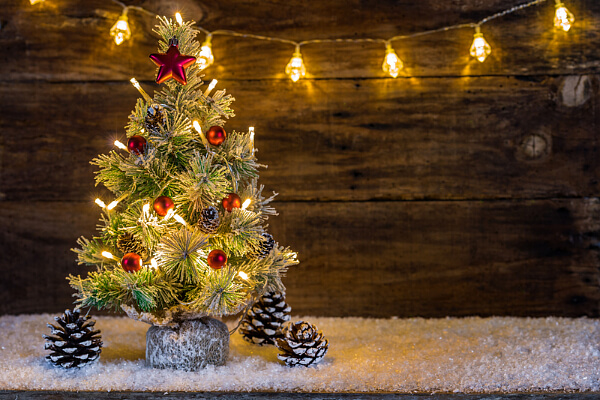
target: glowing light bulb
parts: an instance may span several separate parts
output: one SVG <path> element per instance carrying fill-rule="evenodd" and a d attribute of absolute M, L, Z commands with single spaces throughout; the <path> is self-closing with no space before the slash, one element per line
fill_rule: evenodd
<path fill-rule="evenodd" d="M 214 58 L 212 51 L 211 43 L 212 35 L 208 34 L 204 42 L 202 43 L 200 52 L 197 57 L 196 64 L 199 68 L 199 70 L 203 70 L 213 64 Z"/>
<path fill-rule="evenodd" d="M 122 14 L 114 25 L 110 28 L 110 34 L 114 39 L 116 45 L 120 45 L 126 40 L 130 39 L 131 33 L 128 22 L 127 11 L 128 11 L 126 7 Z"/>
<path fill-rule="evenodd" d="M 127 150 L 127 146 L 123 144 L 123 143 L 118 140 L 115 140 L 114 145 L 120 149 L 125 150 Z"/>
<path fill-rule="evenodd" d="M 247 199 L 243 202 L 241 209 L 242 208 L 244 210 L 248 208 L 248 207 L 251 203 L 251 199 L 249 198 Z"/>
<path fill-rule="evenodd" d="M 210 93 L 216 86 L 218 82 L 216 79 L 213 79 L 210 83 L 206 90 L 205 89 L 204 96 L 207 97 L 208 97 Z"/>
<path fill-rule="evenodd" d="M 107 210 L 111 210 L 115 208 L 118 205 L 119 201 L 117 200 L 112 201 L 107 207 Z"/>
<path fill-rule="evenodd" d="M 145 203 L 147 204 L 144 204 L 142 208 L 143 212 L 147 214 L 149 212 L 150 208 L 150 204 L 149 203 Z"/>
<path fill-rule="evenodd" d="M 250 145 L 252 149 L 252 154 L 254 155 L 255 150 L 254 147 L 254 135 L 255 137 L 254 127 L 249 127 L 250 139 Z"/>
<path fill-rule="evenodd" d="M 486 58 L 491 52 L 491 48 L 485 39 L 480 31 L 480 27 L 476 27 L 476 32 L 474 35 L 474 39 L 470 49 L 470 55 L 475 58 L 480 62 L 484 62 Z"/>
<path fill-rule="evenodd" d="M 185 221 L 182 217 L 177 214 L 174 214 L 173 217 L 175 220 L 185 226 L 187 225 Z"/>
<path fill-rule="evenodd" d="M 183 25 L 183 20 L 181 14 L 178 12 L 176 12 L 175 15 L 176 20 L 179 25 Z"/>
<path fill-rule="evenodd" d="M 239 277 L 245 280 L 248 280 L 248 276 L 245 272 L 241 271 L 238 272 Z"/>
<path fill-rule="evenodd" d="M 403 67 L 403 63 L 396 54 L 390 43 L 386 44 L 386 54 L 382 66 L 383 71 L 388 74 L 395 79 L 398 76 L 399 72 Z"/>
<path fill-rule="evenodd" d="M 30 0 L 31 5 L 32 5 L 43 2 L 45 0 Z"/>
<path fill-rule="evenodd" d="M 149 102 L 152 100 L 150 97 L 144 90 L 136 79 L 137 78 L 131 78 L 130 81 L 132 84 L 139 92 L 144 98 L 145 100 Z"/>
<path fill-rule="evenodd" d="M 97 198 L 96 197 L 95 202 L 99 207 L 104 208 L 106 207 L 106 205 L 101 199 Z"/>
<path fill-rule="evenodd" d="M 297 82 L 300 78 L 304 77 L 306 73 L 306 69 L 304 65 L 302 55 L 301 55 L 299 46 L 296 46 L 296 49 L 292 57 L 285 68 L 285 72 L 290 78 L 293 82 Z"/>
<path fill-rule="evenodd" d="M 151 268 L 154 269 L 158 269 L 158 265 L 156 260 L 157 259 L 153 258 L 151 260 Z"/>
<path fill-rule="evenodd" d="M 554 23 L 555 28 L 563 29 L 566 33 L 570 29 L 572 24 L 573 24 L 575 19 L 573 14 L 567 9 L 561 1 L 557 0 L 555 5 L 556 9 Z"/>
<path fill-rule="evenodd" d="M 106 251 L 102 251 L 101 254 L 103 257 L 111 259 L 114 259 L 114 257 L 110 252 Z"/>
<path fill-rule="evenodd" d="M 194 120 L 192 124 L 194 128 L 198 133 L 204 145 L 208 148 L 208 144 L 209 144 L 206 138 L 203 133 L 198 121 Z"/>

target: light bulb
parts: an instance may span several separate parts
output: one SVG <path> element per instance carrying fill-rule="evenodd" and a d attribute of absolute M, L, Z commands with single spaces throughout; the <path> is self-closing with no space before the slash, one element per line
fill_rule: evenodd
<path fill-rule="evenodd" d="M 119 201 L 117 200 L 115 200 L 110 203 L 109 204 L 106 208 L 108 209 L 106 210 L 111 210 L 115 208 L 118 205 Z"/>
<path fill-rule="evenodd" d="M 251 199 L 249 198 L 245 200 L 242 205 L 241 209 L 244 210 L 248 208 L 248 207 L 251 203 Z"/>
<path fill-rule="evenodd" d="M 388 74 L 395 79 L 398 76 L 399 72 L 403 67 L 403 63 L 396 54 L 394 50 L 389 43 L 386 46 L 386 54 L 382 66 L 383 71 Z"/>
<path fill-rule="evenodd" d="M 212 35 L 208 34 L 204 42 L 202 43 L 200 52 L 196 60 L 196 64 L 199 68 L 199 70 L 203 70 L 213 64 L 214 58 L 212 51 L 211 43 Z"/>
<path fill-rule="evenodd" d="M 175 17 L 178 24 L 181 25 L 183 24 L 183 20 L 181 14 L 178 12 L 176 12 Z"/>
<path fill-rule="evenodd" d="M 114 145 L 119 148 L 123 150 L 127 150 L 127 146 L 123 144 L 123 143 L 118 140 L 115 140 Z"/>
<path fill-rule="evenodd" d="M 139 92 L 144 98 L 147 102 L 151 102 L 152 100 L 150 97 L 144 90 L 136 79 L 137 78 L 131 78 L 130 81 L 132 84 Z"/>
<path fill-rule="evenodd" d="M 210 93 L 216 86 L 219 80 L 213 79 L 208 86 L 203 95 L 207 97 Z"/>
<path fill-rule="evenodd" d="M 43 2 L 45 0 L 30 0 L 31 5 L 32 5 Z"/>
<path fill-rule="evenodd" d="M 474 39 L 470 49 L 470 55 L 475 58 L 480 62 L 484 62 L 486 58 L 491 52 L 491 48 L 485 39 L 478 26 L 474 35 Z"/>
<path fill-rule="evenodd" d="M 304 65 L 302 56 L 300 52 L 299 46 L 297 46 L 295 51 L 292 57 L 285 68 L 285 72 L 290 78 L 293 82 L 297 82 L 300 78 L 304 77 L 306 73 L 306 69 Z"/>
<path fill-rule="evenodd" d="M 110 252 L 106 251 L 102 251 L 101 254 L 103 257 L 111 259 L 114 259 L 114 257 Z"/>
<path fill-rule="evenodd" d="M 151 260 L 151 268 L 154 269 L 158 269 L 158 265 L 156 260 L 157 259 L 153 258 Z"/>
<path fill-rule="evenodd" d="M 176 221 L 185 226 L 186 225 L 187 225 L 185 221 L 182 217 L 177 214 L 173 214 L 173 217 Z"/>
<path fill-rule="evenodd" d="M 245 280 L 248 280 L 248 276 L 245 272 L 241 271 L 238 272 L 239 277 Z"/>
<path fill-rule="evenodd" d="M 570 29 L 575 19 L 573 14 L 567 9 L 561 1 L 557 0 L 555 5 L 556 9 L 554 23 L 555 28 L 563 29 L 566 33 Z"/>
<path fill-rule="evenodd" d="M 130 39 L 131 33 L 128 22 L 127 13 L 127 9 L 125 9 L 122 14 L 117 21 L 110 30 L 110 34 L 114 39 L 116 45 L 120 45 L 122 43 L 126 40 Z"/>
<path fill-rule="evenodd" d="M 106 205 L 101 199 L 97 198 L 96 197 L 95 202 L 99 207 L 104 208 L 106 207 Z"/>

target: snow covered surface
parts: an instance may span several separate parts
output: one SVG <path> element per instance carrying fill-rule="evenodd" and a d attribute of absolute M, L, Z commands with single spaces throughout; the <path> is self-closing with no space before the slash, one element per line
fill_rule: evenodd
<path fill-rule="evenodd" d="M 238 332 L 232 336 L 229 359 L 225 366 L 208 368 L 198 372 L 188 372 L 153 369 L 145 366 L 145 333 L 149 326 L 123 317 L 96 317 L 98 328 L 102 330 L 104 347 L 99 361 L 79 370 L 64 370 L 55 368 L 45 361 L 44 341 L 41 335 L 49 332 L 46 323 L 53 322 L 53 315 L 0 316 L 0 389 L 40 390 L 218 391 L 280 391 L 359 392 L 501 392 L 561 390 L 574 391 L 600 390 L 600 322 L 592 319 L 540 318 L 498 318 L 394 319 L 329 318 L 306 317 L 302 318 L 316 325 L 330 341 L 329 351 L 323 361 L 315 368 L 286 368 L 276 359 L 277 349 L 273 347 L 261 347 L 244 342 Z"/>

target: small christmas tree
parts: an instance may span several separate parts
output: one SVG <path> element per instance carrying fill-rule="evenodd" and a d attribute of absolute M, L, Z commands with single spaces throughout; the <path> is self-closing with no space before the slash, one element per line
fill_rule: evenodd
<path fill-rule="evenodd" d="M 102 184 L 114 194 L 116 200 L 107 206 L 101 201 L 97 201 L 103 208 L 97 236 L 91 239 L 79 238 L 78 263 L 99 267 L 84 278 L 72 275 L 68 278 L 82 307 L 123 310 L 131 317 L 158 326 L 172 325 L 206 316 L 224 316 L 237 313 L 265 292 L 285 290 L 280 277 L 288 267 L 297 263 L 295 253 L 274 243 L 271 235 L 266 232 L 266 219 L 277 212 L 270 204 L 276 194 L 266 198 L 262 195 L 263 187 L 257 184 L 259 164 L 256 159 L 252 132 L 224 131 L 224 119 L 235 116 L 230 106 L 234 99 L 220 89 L 211 96 L 212 87 L 206 89 L 201 78 L 201 68 L 193 61 L 201 51 L 192 22 L 180 24 L 161 17 L 155 32 L 160 36 L 159 53 L 149 56 L 159 67 L 157 82 L 164 83 L 163 89 L 152 98 L 132 79 L 143 97 L 138 100 L 126 129 L 128 140 L 127 146 L 100 156 L 91 162 L 99 168 L 95 184 Z"/>

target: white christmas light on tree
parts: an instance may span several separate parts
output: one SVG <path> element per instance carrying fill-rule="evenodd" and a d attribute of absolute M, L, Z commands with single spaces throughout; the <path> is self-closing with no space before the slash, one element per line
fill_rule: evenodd
<path fill-rule="evenodd" d="M 100 198 L 96 198 L 95 201 L 95 202 L 99 207 L 104 208 L 106 207 L 106 205 Z"/>
<path fill-rule="evenodd" d="M 207 97 L 208 97 L 210 93 L 216 86 L 218 82 L 216 79 L 213 79 L 210 83 L 206 90 L 205 89 L 204 96 Z"/>
<path fill-rule="evenodd" d="M 128 9 L 126 7 L 123 12 L 117 21 L 110 30 L 110 34 L 114 39 L 116 45 L 120 45 L 126 40 L 130 39 L 131 35 L 131 31 L 129 27 L 127 13 Z"/>
<path fill-rule="evenodd" d="M 110 252 L 106 251 L 102 251 L 101 254 L 104 257 L 110 259 L 114 259 L 114 257 Z"/>
<path fill-rule="evenodd" d="M 480 62 L 484 62 L 486 58 L 491 52 L 491 48 L 489 44 L 488 44 L 480 30 L 479 26 L 477 26 L 476 31 L 474 35 L 474 39 L 470 49 L 470 55 L 475 58 Z"/>
<path fill-rule="evenodd" d="M 31 5 L 35 5 L 35 4 L 43 2 L 45 0 L 30 0 Z"/>
<path fill-rule="evenodd" d="M 202 43 L 200 52 L 196 60 L 196 65 L 198 65 L 199 69 L 202 70 L 208 67 L 213 64 L 214 60 L 214 55 L 213 57 L 211 42 L 212 36 L 211 34 L 207 34 L 205 41 Z"/>
<path fill-rule="evenodd" d="M 251 199 L 249 198 L 247 199 L 243 202 L 241 209 L 243 210 L 246 210 L 249 206 L 251 203 Z"/>
<path fill-rule="evenodd" d="M 151 97 L 147 94 L 136 79 L 137 78 L 131 78 L 130 81 L 132 84 L 144 98 L 147 102 L 151 102 L 152 101 Z"/>
<path fill-rule="evenodd" d="M 382 66 L 383 71 L 388 74 L 395 79 L 398 76 L 399 72 L 403 67 L 403 64 L 395 52 L 390 43 L 386 43 L 386 54 Z"/>
<path fill-rule="evenodd" d="M 115 140 L 114 145 L 118 148 L 123 150 L 127 150 L 127 146 L 123 144 L 123 143 L 118 140 Z"/>
<path fill-rule="evenodd" d="M 175 13 L 175 18 L 177 22 L 179 25 L 183 25 L 183 20 L 181 14 L 178 12 Z"/>
<path fill-rule="evenodd" d="M 194 120 L 192 124 L 194 128 L 198 133 L 202 141 L 207 149 L 209 144 L 204 134 L 203 133 L 199 123 L 197 122 L 199 121 Z"/>
<path fill-rule="evenodd" d="M 241 271 L 238 272 L 239 277 L 245 280 L 248 280 L 248 276 L 245 272 Z"/>
<path fill-rule="evenodd" d="M 179 215 L 177 214 L 173 214 L 173 217 L 176 221 L 185 226 L 187 225 L 186 221 Z"/>
<path fill-rule="evenodd" d="M 556 0 L 555 6 L 556 8 L 555 14 L 554 25 L 556 28 L 563 29 L 566 33 L 570 29 L 572 24 L 573 24 L 575 19 L 573 14 L 568 10 L 560 0 Z"/>
<path fill-rule="evenodd" d="M 300 50 L 300 46 L 296 46 L 296 49 L 292 57 L 285 68 L 285 72 L 290 78 L 293 82 L 297 82 L 301 78 L 305 76 L 306 70 Z"/>
<path fill-rule="evenodd" d="M 157 268 L 158 270 L 158 264 L 155 258 L 152 258 L 150 262 L 151 266 L 151 268 L 156 270 Z"/>

